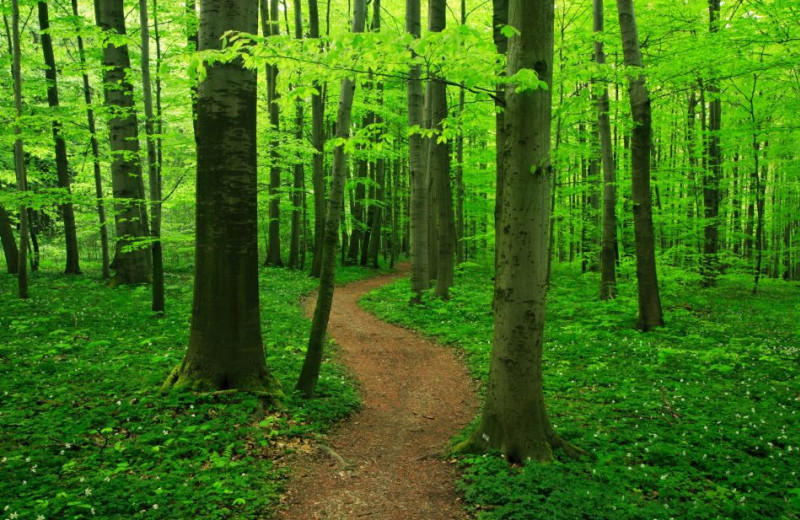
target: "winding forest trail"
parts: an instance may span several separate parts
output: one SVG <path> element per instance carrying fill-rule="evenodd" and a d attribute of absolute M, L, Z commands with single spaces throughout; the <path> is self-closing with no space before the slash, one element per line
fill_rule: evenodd
<path fill-rule="evenodd" d="M 315 455 L 301 456 L 294 460 L 292 475 L 283 510 L 278 513 L 278 518 L 296 520 L 356 520 L 362 518 L 377 520 L 450 520 L 467 518 L 455 489 L 456 470 L 453 465 L 436 457 L 456 432 L 473 418 L 477 407 L 474 386 L 465 368 L 452 351 L 429 341 L 408 330 L 383 322 L 360 308 L 357 301 L 363 294 L 407 275 L 409 265 L 403 264 L 397 272 L 336 288 L 328 332 L 340 347 L 340 358 L 360 381 L 364 406 L 359 412 L 333 430 Z M 314 297 L 304 303 L 307 314 L 313 313 Z"/>

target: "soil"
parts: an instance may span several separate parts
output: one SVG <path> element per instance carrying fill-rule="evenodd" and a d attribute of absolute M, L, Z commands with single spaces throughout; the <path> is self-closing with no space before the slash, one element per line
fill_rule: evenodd
<path fill-rule="evenodd" d="M 350 520 L 364 518 L 375 520 L 450 520 L 471 518 L 462 508 L 461 499 L 455 488 L 456 470 L 453 463 L 440 457 L 453 435 L 473 419 L 477 408 L 474 384 L 454 350 L 440 346 L 408 330 L 383 322 L 360 308 L 356 302 L 363 294 L 407 275 L 409 265 L 401 265 L 397 272 L 336 288 L 328 332 L 339 346 L 338 359 L 349 367 L 360 383 L 364 407 L 360 411 L 334 429 L 312 454 L 300 455 L 292 462 L 293 471 L 283 505 L 287 508 L 278 513 L 278 518 L 296 520 Z M 314 297 L 304 303 L 308 316 L 313 312 Z"/>

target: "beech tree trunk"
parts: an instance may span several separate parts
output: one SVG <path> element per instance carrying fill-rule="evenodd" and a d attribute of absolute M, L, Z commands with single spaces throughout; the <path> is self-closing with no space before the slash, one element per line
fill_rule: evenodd
<path fill-rule="evenodd" d="M 296 389 L 306 398 L 313 397 L 321 366 L 325 338 L 333 299 L 336 263 L 336 249 L 338 238 L 338 228 L 343 209 L 347 162 L 343 144 L 338 144 L 334 150 L 333 175 L 325 222 L 325 236 L 319 288 L 306 355 Z M 341 83 L 340 95 L 336 123 L 336 137 L 346 141 L 350 136 L 351 115 L 355 91 L 355 81 L 350 78 L 344 78 Z M 364 32 L 366 17 L 366 0 L 353 0 L 353 20 L 351 29 L 354 34 Z"/>
<path fill-rule="evenodd" d="M 436 296 L 442 299 L 447 299 L 453 283 L 455 252 L 455 227 L 452 192 L 450 180 L 450 146 L 448 142 L 438 142 L 444 129 L 444 122 L 448 115 L 447 92 L 446 84 L 433 71 L 433 76 L 427 85 L 427 94 L 431 128 L 435 131 L 434 136 L 429 139 L 427 167 L 435 198 L 432 206 L 433 212 L 430 218 L 434 224 L 436 268 Z M 430 0 L 429 5 L 429 31 L 440 32 L 446 28 L 447 0 Z"/>
<path fill-rule="evenodd" d="M 209 65 L 206 78 L 198 87 L 196 226 L 195 279 L 189 346 L 183 362 L 170 374 L 164 386 L 204 391 L 235 389 L 276 393 L 276 388 L 266 365 L 260 325 L 257 225 L 257 186 L 256 75 L 254 71 L 244 69 L 240 61 Z M 200 0 L 199 50 L 220 49 L 220 36 L 231 30 L 253 33 L 257 30 L 258 6 L 250 0 Z"/>
<path fill-rule="evenodd" d="M 312 165 L 312 183 L 314 191 L 314 251 L 311 276 L 316 277 L 320 276 L 325 225 L 326 197 L 326 188 L 324 178 L 324 102 L 323 95 L 324 83 L 314 82 L 315 93 L 311 96 L 312 126 L 312 144 L 315 150 Z M 309 10 L 309 38 L 320 38 L 319 17 L 317 0 L 308 0 Z"/>
<path fill-rule="evenodd" d="M 639 315 L 638 320 L 638 327 L 645 331 L 664 324 L 660 299 L 655 259 L 655 244 L 652 215 L 652 202 L 650 184 L 651 113 L 649 94 L 646 85 L 634 11 L 633 0 L 617 0 L 619 22 L 621 31 L 625 65 L 630 68 L 629 75 L 629 96 L 634 125 L 631 142 L 632 178 L 632 194 L 634 214 L 634 227 L 637 268 Z"/>
<path fill-rule="evenodd" d="M 154 312 L 161 313 L 165 311 L 164 279 L 162 245 L 160 237 L 161 233 L 161 191 L 160 162 L 158 158 L 155 133 L 155 116 L 154 112 L 150 70 L 150 38 L 147 0 L 139 0 L 141 45 L 142 50 L 141 61 L 145 118 L 145 128 L 149 185 L 151 209 L 151 235 L 153 239 L 151 248 L 153 267 L 152 308 Z"/>
<path fill-rule="evenodd" d="M 510 462 L 523 463 L 529 460 L 552 461 L 554 448 L 565 448 L 572 456 L 581 453 L 560 439 L 549 420 L 544 401 L 542 373 L 544 311 L 547 286 L 547 263 L 549 238 L 551 89 L 517 92 L 512 84 L 507 91 L 505 124 L 507 143 L 503 153 L 504 165 L 502 209 L 498 235 L 494 300 L 494 335 L 485 405 L 477 431 L 458 449 L 477 452 L 498 451 Z M 542 81 L 552 85 L 554 3 L 548 0 L 509 0 L 509 24 L 522 32 L 509 39 L 507 72 L 509 76 L 524 68 L 534 69 Z"/>
<path fill-rule="evenodd" d="M 718 249 L 719 245 L 719 208 L 721 196 L 720 184 L 722 173 L 722 153 L 720 143 L 721 117 L 721 102 L 718 80 L 712 79 L 706 83 L 706 90 L 710 98 L 709 108 L 707 147 L 708 167 L 703 176 L 704 228 L 704 243 L 700 268 L 702 279 L 702 284 L 707 287 L 716 285 L 716 279 L 719 274 Z M 720 0 L 709 0 L 709 31 L 712 35 L 719 32 Z"/>
<path fill-rule="evenodd" d="M 111 284 L 132 284 L 150 282 L 151 258 L 149 247 L 136 243 L 149 235 L 140 157 L 137 116 L 134 105 L 133 87 L 129 80 L 130 59 L 127 46 L 106 42 L 103 52 L 103 74 L 105 101 L 112 115 L 108 121 L 112 159 L 111 165 L 113 193 L 115 200 L 115 211 L 116 243 L 114 259 L 110 267 L 116 271 Z M 122 0 L 95 0 L 95 12 L 98 26 L 106 32 L 125 36 L 125 14 Z"/>
<path fill-rule="evenodd" d="M 430 276 L 428 256 L 428 226 L 429 216 L 428 179 L 423 160 L 424 147 L 421 135 L 415 130 L 422 127 L 423 119 L 423 98 L 421 80 L 421 65 L 413 64 L 409 71 L 407 96 L 408 124 L 412 132 L 409 136 L 409 173 L 411 190 L 410 223 L 412 272 L 411 273 L 411 283 L 415 301 L 419 300 L 423 291 L 430 287 Z M 419 38 L 421 34 L 421 17 L 420 0 L 406 0 L 406 31 L 414 37 Z"/>
<path fill-rule="evenodd" d="M 19 257 L 19 251 L 10 222 L 9 216 L 4 207 L 0 204 L 0 240 L 2 244 L 8 274 L 17 274 Z"/>
<path fill-rule="evenodd" d="M 24 146 L 22 138 L 22 129 L 18 121 L 22 118 L 22 89 L 21 66 L 20 33 L 20 16 L 18 0 L 12 0 L 12 32 L 11 36 L 12 58 L 13 93 L 16 116 L 17 120 L 14 125 L 15 140 L 14 148 L 15 171 L 17 188 L 20 193 L 27 191 L 27 181 L 24 160 Z M 18 295 L 21 300 L 29 298 L 27 267 L 27 259 L 29 231 L 28 210 L 22 202 L 19 207 L 19 228 L 20 232 L 17 267 L 18 289 Z"/>
<path fill-rule="evenodd" d="M 276 267 L 284 267 L 281 258 L 280 231 L 280 168 L 278 163 L 280 159 L 278 134 L 280 122 L 280 112 L 278 102 L 277 82 L 278 70 L 277 65 L 268 65 L 266 70 L 267 78 L 267 96 L 269 119 L 272 134 L 270 158 L 268 221 L 268 236 L 267 253 L 265 265 Z M 262 31 L 265 36 L 276 36 L 280 34 L 278 0 L 261 0 Z"/>
<path fill-rule="evenodd" d="M 292 203 L 290 246 L 288 265 L 289 269 L 301 269 L 301 242 L 300 238 L 303 231 L 302 221 L 303 213 L 303 193 L 304 167 L 302 158 L 298 156 L 293 169 L 293 185 L 290 199 Z M 295 138 L 299 144 L 303 139 L 304 119 L 303 100 L 298 98 L 295 104 Z M 295 39 L 302 40 L 303 36 L 303 28 L 301 0 L 294 0 L 293 8 L 294 12 Z"/>
<path fill-rule="evenodd" d="M 65 274 L 80 274 L 80 267 L 77 235 L 73 204 L 70 199 L 71 195 L 70 178 L 66 144 L 61 132 L 62 122 L 54 117 L 52 124 L 52 132 L 55 145 L 55 157 L 58 188 L 64 190 L 67 200 L 59 205 L 59 209 L 64 225 L 66 259 Z M 47 92 L 48 106 L 52 109 L 59 109 L 59 99 L 57 77 L 57 71 L 50 32 L 48 5 L 46 1 L 39 1 L 38 6 L 38 14 L 41 33 L 41 44 L 45 65 L 45 76 L 47 83 Z"/>
<path fill-rule="evenodd" d="M 616 295 L 616 217 L 615 213 L 616 203 L 615 165 L 613 153 L 609 113 L 610 107 L 607 83 L 603 78 L 596 100 L 596 105 L 598 113 L 598 129 L 601 152 L 601 159 L 603 171 L 603 204 L 600 261 L 601 274 L 600 293 L 600 300 L 613 299 Z M 593 7 L 594 28 L 595 34 L 602 34 L 604 29 L 603 0 L 594 0 Z M 605 53 L 602 41 L 596 40 L 594 44 L 595 61 L 602 67 L 605 63 Z"/>
<path fill-rule="evenodd" d="M 92 92 L 88 74 L 83 39 L 78 32 L 77 39 L 78 52 L 82 73 L 84 99 L 86 106 L 88 127 L 90 134 L 95 190 L 95 194 L 97 201 L 97 209 L 100 227 L 102 266 L 102 279 L 110 279 L 110 259 L 104 197 L 101 167 L 94 112 L 92 106 Z M 71 0 L 73 16 L 77 19 L 79 15 L 77 0 Z"/>

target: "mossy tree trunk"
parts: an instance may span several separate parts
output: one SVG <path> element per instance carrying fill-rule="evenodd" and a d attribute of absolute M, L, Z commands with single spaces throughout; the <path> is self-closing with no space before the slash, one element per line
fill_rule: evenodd
<path fill-rule="evenodd" d="M 273 392 L 274 383 L 267 368 L 260 326 L 257 228 L 256 73 L 243 68 L 241 62 L 215 63 L 208 68 L 206 79 L 198 86 L 197 163 L 195 280 L 189 347 L 183 362 L 173 372 L 163 386 L 198 390 L 234 389 Z M 220 49 L 220 36 L 229 31 L 256 32 L 258 5 L 250 0 L 200 0 L 199 50 Z"/>
<path fill-rule="evenodd" d="M 650 98 L 646 85 L 637 27 L 632 0 L 617 0 L 619 22 L 621 31 L 625 65 L 630 68 L 629 75 L 629 98 L 634 125 L 631 139 L 632 187 L 635 245 L 637 264 L 638 298 L 639 307 L 638 328 L 645 331 L 664 324 L 658 284 L 655 257 L 655 244 L 652 214 L 652 200 L 650 184 L 651 118 Z"/>
<path fill-rule="evenodd" d="M 506 94 L 505 128 L 507 139 L 503 150 L 504 176 L 500 231 L 497 237 L 493 344 L 484 410 L 477 430 L 459 449 L 467 451 L 487 452 L 497 450 L 511 462 L 552 461 L 554 448 L 567 448 L 570 454 L 578 453 L 558 436 L 549 420 L 544 401 L 542 373 L 544 310 L 547 287 L 547 262 L 549 238 L 551 89 L 519 92 L 510 85 Z M 522 32 L 509 39 L 507 74 L 511 76 L 523 68 L 532 69 L 550 86 L 552 82 L 554 3 L 547 0 L 510 0 L 509 5 L 509 24 Z"/>
<path fill-rule="evenodd" d="M 52 132 L 55 145 L 55 152 L 57 179 L 58 187 L 63 190 L 67 200 L 59 206 L 59 211 L 63 220 L 64 226 L 66 259 L 65 274 L 80 274 L 79 256 L 76 225 L 73 205 L 70 199 L 71 189 L 67 151 L 65 141 L 62 134 L 62 122 L 55 117 L 52 122 Z M 48 3 L 41 0 L 38 4 L 38 14 L 41 33 L 41 47 L 45 64 L 45 76 L 47 83 L 47 94 L 48 106 L 52 109 L 58 110 L 59 104 L 59 98 L 57 78 L 57 71 L 50 29 Z"/>
<path fill-rule="evenodd" d="M 325 230 L 319 288 L 306 355 L 296 389 L 306 398 L 313 398 L 315 387 L 318 382 L 329 318 L 333 301 L 339 224 L 343 211 L 347 164 L 347 158 L 344 148 L 344 144 L 340 142 L 334 149 L 333 174 L 325 221 Z M 342 141 L 350 137 L 351 116 L 356 85 L 352 78 L 344 78 L 341 83 L 340 95 L 336 121 L 336 137 Z M 353 10 L 352 33 L 360 33 L 364 31 L 366 19 L 366 0 L 353 0 Z"/>
<path fill-rule="evenodd" d="M 112 280 L 113 284 L 131 284 L 150 282 L 151 264 L 150 248 L 141 246 L 137 241 L 149 236 L 141 167 L 137 117 L 134 105 L 133 87 L 129 79 L 130 61 L 127 45 L 118 45 L 106 40 L 103 52 L 103 73 L 105 102 L 112 115 L 108 121 L 112 159 L 111 165 L 113 194 L 115 201 L 115 223 L 117 239 L 114 258 L 110 267 L 116 271 Z M 97 23 L 104 31 L 118 35 L 126 35 L 123 0 L 94 0 Z"/>

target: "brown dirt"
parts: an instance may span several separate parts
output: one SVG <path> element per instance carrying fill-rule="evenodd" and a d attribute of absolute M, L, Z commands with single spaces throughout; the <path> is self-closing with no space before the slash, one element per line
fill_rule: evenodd
<path fill-rule="evenodd" d="M 398 272 L 336 288 L 328 332 L 340 347 L 339 359 L 349 367 L 360 382 L 364 407 L 355 415 L 335 428 L 312 455 L 301 455 L 293 461 L 292 476 L 284 502 L 286 509 L 278 513 L 278 518 L 296 520 L 350 520 L 364 518 L 375 520 L 449 520 L 471 518 L 462 510 L 461 500 L 455 489 L 456 470 L 453 464 L 438 457 L 452 436 L 474 417 L 477 405 L 473 383 L 452 349 L 441 347 L 405 329 L 385 323 L 360 308 L 356 301 L 365 293 L 404 276 L 409 266 L 401 265 Z M 304 303 L 307 314 L 313 312 L 314 298 Z"/>

